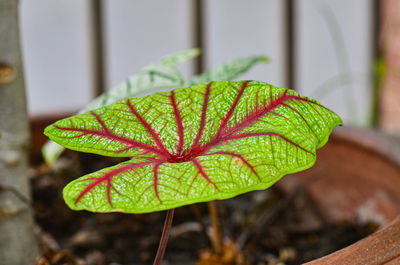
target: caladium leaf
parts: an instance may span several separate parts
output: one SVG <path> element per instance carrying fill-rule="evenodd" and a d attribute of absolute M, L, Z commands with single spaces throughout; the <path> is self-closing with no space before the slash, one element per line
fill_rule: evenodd
<path fill-rule="evenodd" d="M 128 161 L 84 176 L 68 184 L 64 191 L 64 198 L 71 209 L 104 212 L 119 211 L 129 213 L 142 213 L 163 210 L 198 202 L 229 198 L 249 191 L 266 189 L 284 175 L 309 168 L 314 164 L 316 158 L 315 151 L 326 143 L 333 128 L 341 124 L 341 120 L 337 115 L 314 100 L 301 96 L 294 91 L 275 87 L 266 83 L 254 81 L 241 81 L 237 82 L 216 82 L 159 93 L 144 97 L 124 100 L 112 105 L 61 120 L 46 128 L 45 133 L 53 140 L 71 149 L 111 156 L 130 157 Z"/>
<path fill-rule="evenodd" d="M 182 76 L 176 69 L 177 65 L 200 54 L 200 49 L 189 49 L 191 50 L 180 51 L 163 57 L 156 62 L 141 69 L 138 74 L 132 76 L 107 92 L 104 93 L 96 98 L 78 113 L 82 113 L 94 109 L 109 105 L 120 100 L 138 96 L 144 93 L 149 93 L 161 90 L 169 90 L 183 85 L 184 81 Z M 47 164 L 53 164 L 65 148 L 49 140 L 44 146 L 42 150 L 43 156 Z"/>
<path fill-rule="evenodd" d="M 252 57 L 238 58 L 226 63 L 221 65 L 204 73 L 194 77 L 189 83 L 188 85 L 191 86 L 208 82 L 215 81 L 229 81 L 233 80 L 246 72 L 256 64 L 261 62 L 265 63 L 269 61 L 268 57 L 262 56 L 256 56 Z"/>

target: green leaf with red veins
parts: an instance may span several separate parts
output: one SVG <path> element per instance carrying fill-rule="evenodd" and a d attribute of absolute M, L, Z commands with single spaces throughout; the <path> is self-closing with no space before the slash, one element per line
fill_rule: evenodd
<path fill-rule="evenodd" d="M 266 189 L 285 175 L 309 168 L 314 164 L 316 158 L 315 151 L 326 143 L 333 128 L 342 123 L 341 119 L 334 113 L 317 102 L 288 89 L 278 88 L 263 82 L 251 81 L 229 82 L 224 81 L 204 84 L 122 101 L 115 104 L 61 120 L 46 128 L 45 133 L 53 140 L 71 149 L 110 156 L 131 157 L 129 161 L 84 176 L 68 184 L 64 191 L 64 197 L 67 203 L 72 209 L 105 212 L 117 211 L 129 213 L 142 213 L 163 210 L 198 202 L 229 198 L 249 191 Z"/>

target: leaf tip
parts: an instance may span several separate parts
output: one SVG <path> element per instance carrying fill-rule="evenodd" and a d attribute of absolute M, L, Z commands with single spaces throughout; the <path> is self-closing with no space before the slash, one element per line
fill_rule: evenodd
<path fill-rule="evenodd" d="M 44 129 L 43 134 L 46 135 L 48 137 L 50 137 L 51 133 L 50 133 L 52 126 L 53 125 L 49 125 Z"/>
<path fill-rule="evenodd" d="M 53 124 L 48 126 L 44 129 L 43 134 L 47 136 L 50 140 L 45 143 L 41 149 L 43 158 L 45 163 L 50 166 L 54 165 L 55 162 L 64 150 L 64 147 L 54 141 L 54 126 Z"/>
<path fill-rule="evenodd" d="M 271 60 L 267 57 L 265 55 L 264 57 L 263 55 L 260 59 L 260 62 L 267 63 Z"/>
<path fill-rule="evenodd" d="M 50 125 L 49 125 L 44 129 L 43 134 L 49 138 L 50 139 L 54 141 L 54 137 L 57 133 L 54 131 L 57 130 L 56 126 L 54 125 L 58 122 L 54 123 Z"/>
<path fill-rule="evenodd" d="M 194 56 L 198 56 L 202 54 L 202 52 L 201 48 L 197 47 L 198 48 L 193 48 L 193 53 L 196 55 Z"/>
<path fill-rule="evenodd" d="M 63 194 L 63 198 L 68 207 L 72 210 L 76 210 L 76 211 L 85 209 L 81 206 L 83 205 L 78 205 L 78 202 L 76 196 L 74 196 L 74 187 L 76 183 L 76 180 L 69 183 L 64 187 L 62 192 Z"/>

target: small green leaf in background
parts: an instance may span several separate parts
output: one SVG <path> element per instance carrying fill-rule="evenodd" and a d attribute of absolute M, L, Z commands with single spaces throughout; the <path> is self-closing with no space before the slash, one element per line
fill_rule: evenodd
<path fill-rule="evenodd" d="M 61 120 L 46 128 L 45 133 L 51 139 L 70 149 L 110 156 L 126 157 L 131 159 L 119 164 L 84 176 L 68 184 L 64 190 L 64 198 L 71 209 L 99 212 L 110 212 L 143 213 L 164 210 L 198 202 L 229 198 L 249 191 L 266 189 L 286 174 L 297 172 L 311 167 L 316 159 L 316 150 L 324 145 L 334 127 L 343 123 L 337 115 L 314 100 L 302 96 L 292 90 L 275 87 L 266 83 L 255 81 L 240 81 L 238 82 L 215 82 L 158 93 L 148 96 L 123 100 L 114 104 Z"/>
<path fill-rule="evenodd" d="M 215 81 L 229 81 L 233 80 L 246 72 L 253 67 L 256 63 L 265 63 L 269 61 L 268 57 L 262 56 L 257 56 L 253 57 L 237 58 L 232 61 L 224 64 L 216 68 L 194 77 L 189 83 L 188 85 L 191 86 L 208 82 Z"/>

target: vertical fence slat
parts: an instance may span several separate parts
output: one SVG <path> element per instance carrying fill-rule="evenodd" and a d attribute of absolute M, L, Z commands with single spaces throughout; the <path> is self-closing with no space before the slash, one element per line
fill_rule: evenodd
<path fill-rule="evenodd" d="M 379 122 L 380 128 L 387 132 L 394 133 L 398 133 L 400 130 L 400 107 L 399 103 L 400 97 L 400 92 L 399 88 L 400 84 L 400 60 L 398 59 L 400 56 L 399 44 L 400 40 L 400 1 L 386 0 L 381 0 L 381 8 L 382 14 L 380 23 L 382 28 L 381 35 L 382 61 L 380 77 L 382 81 L 380 89 L 379 116 Z"/>
<path fill-rule="evenodd" d="M 105 91 L 105 78 L 106 76 L 104 72 L 104 48 L 103 25 L 103 0 L 90 0 L 89 15 L 90 19 L 90 23 L 91 43 L 90 42 L 91 50 L 91 56 L 92 69 L 93 73 L 92 76 L 93 80 L 93 84 L 94 96 L 97 96 L 101 94 Z"/>
<path fill-rule="evenodd" d="M 380 23 L 381 19 L 381 0 L 371 0 L 371 17 L 373 21 L 372 26 L 371 43 L 372 41 L 372 57 L 373 63 L 370 70 L 373 77 L 372 82 L 372 96 L 371 105 L 372 103 L 371 110 L 371 118 L 370 125 L 374 127 L 379 127 L 379 105 L 380 87 L 382 84 L 377 67 L 377 62 L 378 64 L 380 59 L 381 53 L 380 41 L 381 35 L 381 27 Z"/>
<path fill-rule="evenodd" d="M 294 0 L 285 0 L 284 7 L 284 12 L 282 19 L 285 26 L 285 59 L 286 83 L 286 87 L 293 89 L 296 89 L 297 84 L 296 83 L 296 26 L 295 28 L 296 22 L 296 5 Z"/>
<path fill-rule="evenodd" d="M 202 52 L 202 54 L 194 60 L 194 65 L 193 70 L 194 74 L 199 74 L 204 71 L 204 60 L 206 52 L 204 42 L 204 16 L 205 18 L 204 10 L 204 6 L 205 2 L 201 0 L 192 0 L 191 2 L 192 22 L 191 20 L 193 26 L 192 31 L 192 37 L 193 47 L 200 48 Z"/>

